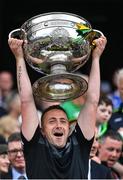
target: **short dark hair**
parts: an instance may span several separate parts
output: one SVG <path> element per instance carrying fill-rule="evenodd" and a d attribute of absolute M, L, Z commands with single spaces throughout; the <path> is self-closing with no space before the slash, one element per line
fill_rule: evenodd
<path fill-rule="evenodd" d="M 122 136 L 116 131 L 112 130 L 108 130 L 104 135 L 99 138 L 99 141 L 103 143 L 106 138 L 108 137 L 115 140 L 123 142 Z"/>
<path fill-rule="evenodd" d="M 14 132 L 16 133 L 12 133 L 8 138 L 8 144 L 10 142 L 17 141 L 21 141 L 21 134 L 18 132 Z"/>
<path fill-rule="evenodd" d="M 41 116 L 41 124 L 43 121 L 44 115 L 51 110 L 55 110 L 54 109 L 63 111 L 66 115 L 67 116 L 67 114 L 65 110 L 59 105 L 54 105 L 50 106 L 44 110 Z M 67 117 L 67 118 L 68 118 L 69 117 Z"/>
<path fill-rule="evenodd" d="M 109 105 L 112 106 L 113 109 L 113 104 L 111 99 L 106 95 L 101 95 L 99 101 L 98 105 L 100 105 L 104 103 L 105 103 L 107 107 Z"/>

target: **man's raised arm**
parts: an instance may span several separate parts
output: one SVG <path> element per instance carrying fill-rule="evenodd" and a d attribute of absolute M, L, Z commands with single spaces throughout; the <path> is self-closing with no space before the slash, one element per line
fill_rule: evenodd
<path fill-rule="evenodd" d="M 95 40 L 94 40 L 96 47 L 93 49 L 92 54 L 92 61 L 91 70 L 90 72 L 88 84 L 87 97 L 84 108 L 81 111 L 78 118 L 78 123 L 86 139 L 90 139 L 94 136 L 95 130 L 96 115 L 97 107 L 99 99 L 100 93 L 100 72 L 99 61 L 102 54 L 105 48 L 107 42 L 106 37 L 102 36 L 101 37 Z"/>
<path fill-rule="evenodd" d="M 23 40 L 16 39 L 12 38 L 11 37 L 8 41 L 9 46 L 11 50 L 15 57 L 16 61 L 17 75 L 17 79 L 18 89 L 21 101 L 21 105 L 22 123 L 22 132 L 26 139 L 29 140 L 31 139 L 38 125 L 39 121 L 37 111 L 34 100 L 32 90 L 30 79 L 29 79 L 25 63 L 24 58 L 23 50 L 22 48 Z"/>

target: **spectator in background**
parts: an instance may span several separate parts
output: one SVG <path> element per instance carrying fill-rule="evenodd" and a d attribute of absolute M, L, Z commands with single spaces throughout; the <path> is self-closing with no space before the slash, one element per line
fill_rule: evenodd
<path fill-rule="evenodd" d="M 0 133 L 3 134 L 6 139 L 7 140 L 10 135 L 15 132 L 20 132 L 21 121 L 20 123 L 19 120 L 19 119 L 21 111 L 21 107 L 20 98 L 18 94 L 17 93 L 15 94 L 10 98 L 12 99 L 9 99 L 8 106 L 8 115 L 6 115 L 0 118 Z"/>
<path fill-rule="evenodd" d="M 8 172 L 10 162 L 8 156 L 8 151 L 7 144 L 0 144 L 0 174 L 6 172 Z"/>
<path fill-rule="evenodd" d="M 111 129 L 120 133 L 123 138 L 123 110 L 122 112 L 123 107 L 123 103 L 121 103 L 121 104 L 118 111 L 117 112 L 113 112 L 111 117 L 109 121 L 108 120 L 108 125 L 109 129 Z"/>
<path fill-rule="evenodd" d="M 114 84 L 116 88 L 116 90 L 111 94 L 109 94 L 109 97 L 112 101 L 114 105 L 113 112 L 111 119 L 110 118 L 108 125 L 109 123 L 109 128 L 119 132 L 123 138 L 123 68 L 122 68 L 120 69 L 119 69 L 114 72 L 113 79 Z"/>
<path fill-rule="evenodd" d="M 113 109 L 113 104 L 110 98 L 107 97 L 107 95 L 101 95 L 99 101 L 97 109 L 96 120 L 96 126 L 98 130 L 98 137 L 102 136 L 108 129 L 108 123 L 112 115 Z"/>
<path fill-rule="evenodd" d="M 7 143 L 4 137 L 4 135 L 3 137 L 0 133 L 0 179 L 1 179 L 2 174 L 7 173 L 9 168 L 10 162 L 8 156 L 8 148 Z"/>
<path fill-rule="evenodd" d="M 99 147 L 98 136 L 98 132 L 96 127 L 95 132 L 95 134 L 94 141 L 92 145 L 92 147 L 90 153 L 89 169 L 88 174 L 88 178 L 89 180 L 94 179 L 113 179 L 111 175 L 111 173 L 110 169 L 102 164 L 101 163 L 100 159 L 97 156 L 97 152 Z"/>
<path fill-rule="evenodd" d="M 25 162 L 23 151 L 23 147 L 21 139 L 21 137 L 20 133 L 14 133 L 10 135 L 8 139 L 8 155 L 11 165 L 9 169 L 8 173 L 5 174 L 1 177 L 4 179 L 18 179 L 20 176 L 22 180 L 23 178 L 27 179 L 26 171 Z"/>
<path fill-rule="evenodd" d="M 8 138 L 12 133 L 16 132 L 20 132 L 20 125 L 18 125 L 17 121 L 13 120 L 11 117 L 6 119 L 6 118 L 3 117 L 1 121 L 0 119 L 0 132 L 6 139 L 7 141 L 8 139 Z"/>
<path fill-rule="evenodd" d="M 100 137 L 99 142 L 98 156 L 102 164 L 103 164 L 111 169 L 112 173 L 112 177 L 115 179 L 121 179 L 120 175 L 113 169 L 114 164 L 118 161 L 121 155 L 123 143 L 122 138 L 118 132 L 110 130 L 111 131 L 106 131 L 108 132 L 104 134 L 104 135 Z"/>
<path fill-rule="evenodd" d="M 113 93 L 109 95 L 109 98 L 111 98 L 114 105 L 114 108 L 113 113 L 108 123 L 109 130 L 110 129 L 111 129 L 117 132 L 119 132 L 123 139 L 123 68 L 116 70 L 113 77 L 113 80 L 116 87 L 116 89 Z M 114 166 L 115 169 L 118 170 L 118 171 L 123 178 L 123 155 L 122 155 L 119 160 L 119 162 L 117 162 Z"/>
<path fill-rule="evenodd" d="M 1 113 L 1 117 L 3 113 L 3 115 L 7 114 L 8 110 L 8 104 L 9 98 L 11 98 L 12 97 L 15 92 L 16 94 L 16 90 L 14 90 L 14 83 L 13 76 L 11 72 L 6 70 L 4 70 L 0 72 L 0 107 L 2 108 L 0 108 L 2 112 Z"/>
<path fill-rule="evenodd" d="M 114 72 L 113 79 L 114 86 L 116 87 L 115 91 L 113 93 L 109 94 L 109 98 L 112 100 L 113 104 L 114 109 L 113 107 L 114 112 L 117 112 L 118 111 L 120 106 L 123 101 L 123 68 L 122 68 L 120 69 L 119 69 Z"/>

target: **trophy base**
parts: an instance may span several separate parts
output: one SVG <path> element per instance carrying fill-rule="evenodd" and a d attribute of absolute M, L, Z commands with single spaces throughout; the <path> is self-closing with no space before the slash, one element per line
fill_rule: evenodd
<path fill-rule="evenodd" d="M 45 76 L 37 80 L 33 85 L 33 89 L 34 97 L 39 100 L 38 101 L 42 100 L 49 101 L 60 101 L 71 100 L 76 98 L 82 95 L 86 92 L 88 88 L 88 84 L 86 80 L 79 75 L 75 75 L 71 73 L 63 73 L 61 74 L 54 74 Z"/>

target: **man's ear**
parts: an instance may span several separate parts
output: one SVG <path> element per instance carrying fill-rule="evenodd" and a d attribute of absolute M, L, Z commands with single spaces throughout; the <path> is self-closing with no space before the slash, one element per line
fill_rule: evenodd
<path fill-rule="evenodd" d="M 45 135 L 43 128 L 41 126 L 40 130 L 41 128 L 41 132 L 44 137 Z"/>

